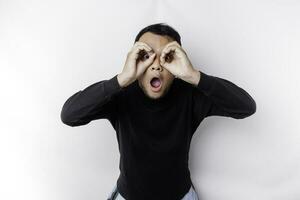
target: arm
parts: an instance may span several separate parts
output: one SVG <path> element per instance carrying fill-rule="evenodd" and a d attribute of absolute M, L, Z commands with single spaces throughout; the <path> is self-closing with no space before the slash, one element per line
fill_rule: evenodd
<path fill-rule="evenodd" d="M 195 82 L 193 90 L 193 107 L 194 115 L 197 121 L 201 120 L 206 117 L 215 115 L 220 116 L 224 116 L 233 118 L 237 119 L 241 119 L 250 116 L 256 112 L 256 104 L 253 98 L 244 90 L 228 80 L 206 74 L 197 70 L 200 74 L 200 80 Z M 198 80 L 195 77 L 194 80 Z"/>
<path fill-rule="evenodd" d="M 79 126 L 87 124 L 92 120 L 104 118 L 109 119 L 113 125 L 116 117 L 116 110 L 117 106 L 116 99 L 117 101 L 116 95 L 120 92 L 122 88 L 118 81 L 117 76 L 119 75 L 115 75 L 114 77 L 108 80 L 102 80 L 87 87 L 83 90 L 77 92 L 67 99 L 62 108 L 60 116 L 63 123 L 70 126 Z"/>

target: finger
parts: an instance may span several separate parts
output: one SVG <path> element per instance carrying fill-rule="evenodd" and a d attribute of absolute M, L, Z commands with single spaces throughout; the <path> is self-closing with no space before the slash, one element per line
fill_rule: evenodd
<path fill-rule="evenodd" d="M 148 46 L 150 49 L 151 47 L 146 43 L 141 41 L 137 41 L 133 44 L 137 45 L 140 44 Z"/>
<path fill-rule="evenodd" d="M 174 51 L 179 48 L 175 45 L 170 45 L 168 46 L 167 46 L 163 49 L 162 54 L 163 55 L 164 55 L 170 52 L 170 51 Z"/>
<path fill-rule="evenodd" d="M 156 55 L 155 53 L 148 53 L 150 54 L 145 54 L 141 55 L 139 59 L 138 58 L 137 62 L 142 61 L 140 62 L 147 65 L 149 63 L 147 62 L 152 62 L 153 60 L 152 59 L 157 56 Z"/>
<path fill-rule="evenodd" d="M 178 48 L 182 48 L 178 43 L 177 41 L 173 41 L 169 43 L 164 47 L 165 49 L 171 46 L 177 46 Z"/>
<path fill-rule="evenodd" d="M 156 55 L 154 52 L 153 54 L 148 57 L 148 58 L 144 63 L 144 65 L 148 67 L 154 60 L 156 56 Z"/>
<path fill-rule="evenodd" d="M 178 46 L 180 45 L 176 42 L 177 43 L 172 43 L 174 44 L 170 45 L 163 50 L 162 56 L 166 57 L 164 56 L 169 53 L 171 51 L 173 51 L 173 54 L 170 55 L 177 58 L 181 58 L 187 55 L 186 54 L 186 53 L 181 46 Z M 165 52 L 167 53 L 164 53 Z"/>
<path fill-rule="evenodd" d="M 149 49 L 147 46 L 143 45 L 136 45 L 134 48 L 133 46 L 132 53 L 136 54 L 141 52 L 143 50 L 150 53 L 152 50 L 153 49 Z"/>
<path fill-rule="evenodd" d="M 173 73 L 171 71 L 173 70 L 170 70 L 171 65 L 168 65 L 168 63 L 164 63 L 166 64 L 162 65 L 164 69 L 165 69 L 171 73 Z"/>
<path fill-rule="evenodd" d="M 176 46 L 170 46 L 168 47 L 164 49 L 163 49 L 162 53 L 160 57 L 160 61 L 161 63 L 165 63 L 166 60 L 165 59 L 167 54 L 171 53 L 171 51 L 175 52 L 173 54 L 176 52 L 176 48 L 177 49 L 179 48 Z M 173 56 L 175 55 L 171 55 Z"/>
<path fill-rule="evenodd" d="M 182 48 L 178 42 L 176 41 L 174 41 L 169 44 L 172 44 L 180 48 Z"/>
<path fill-rule="evenodd" d="M 156 54 L 152 54 L 145 62 L 144 60 L 143 67 L 144 68 L 146 68 L 152 64 L 156 56 Z"/>
<path fill-rule="evenodd" d="M 135 43 L 133 47 L 134 48 L 136 46 L 141 46 L 139 45 L 145 46 L 147 50 L 151 51 L 152 49 L 148 44 L 143 42 L 138 41 L 136 42 Z"/>
<path fill-rule="evenodd" d="M 143 64 L 139 65 L 139 67 L 137 69 L 138 73 L 141 74 L 152 64 L 156 56 L 156 54 L 152 54 Z"/>
<path fill-rule="evenodd" d="M 186 56 L 186 53 L 184 49 L 182 47 L 177 41 L 173 41 L 172 44 L 178 47 L 176 51 L 176 56 L 181 57 L 184 53 Z"/>
<path fill-rule="evenodd" d="M 138 45 L 133 49 L 132 53 L 134 54 L 134 58 L 137 59 L 140 55 L 144 54 L 141 52 L 144 51 L 148 52 L 148 54 L 151 54 L 152 50 L 146 49 L 148 48 L 143 45 Z"/>

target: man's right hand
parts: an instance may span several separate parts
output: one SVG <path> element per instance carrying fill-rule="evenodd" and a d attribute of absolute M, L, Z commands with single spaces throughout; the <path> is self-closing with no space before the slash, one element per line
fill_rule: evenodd
<path fill-rule="evenodd" d="M 153 50 L 150 46 L 143 42 L 137 41 L 132 48 L 131 51 L 128 52 L 126 60 L 124 67 L 122 71 L 117 77 L 119 83 L 121 87 L 125 87 L 129 85 L 141 76 L 145 71 L 153 62 L 156 56 L 155 52 Z"/>

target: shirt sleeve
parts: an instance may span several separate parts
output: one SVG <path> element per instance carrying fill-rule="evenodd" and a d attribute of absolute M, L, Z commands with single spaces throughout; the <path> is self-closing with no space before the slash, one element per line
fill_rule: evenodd
<path fill-rule="evenodd" d="M 252 97 L 243 89 L 235 84 L 225 79 L 213 76 L 199 71 L 201 73 L 201 77 L 199 83 L 193 89 L 193 112 L 195 118 L 198 122 L 204 118 L 210 116 L 222 116 L 229 117 L 237 119 L 241 119 L 250 116 L 256 112 L 256 103 Z"/>
<path fill-rule="evenodd" d="M 102 80 L 91 85 L 82 90 L 79 91 L 69 97 L 63 105 L 60 116 L 63 123 L 70 126 L 79 126 L 87 124 L 92 120 L 101 119 L 108 119 L 113 125 L 116 119 L 117 109 L 117 96 L 122 89 L 117 79 L 117 75 L 108 80 Z"/>

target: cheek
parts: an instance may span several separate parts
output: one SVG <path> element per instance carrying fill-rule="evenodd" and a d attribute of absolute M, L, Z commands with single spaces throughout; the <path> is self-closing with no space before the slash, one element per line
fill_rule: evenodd
<path fill-rule="evenodd" d="M 139 81 L 143 82 L 145 80 L 146 76 L 146 72 L 145 72 L 139 76 L 138 79 Z"/>
<path fill-rule="evenodd" d="M 165 80 L 166 84 L 167 85 L 171 85 L 175 77 L 173 75 L 169 75 L 167 76 L 166 76 L 164 80 Z"/>
<path fill-rule="evenodd" d="M 164 76 L 165 80 L 166 80 L 170 81 L 174 79 L 176 77 L 174 75 L 167 71 L 166 70 Z"/>
<path fill-rule="evenodd" d="M 142 74 L 144 75 L 141 75 L 138 79 L 140 83 L 142 83 L 145 87 L 147 84 L 147 80 L 148 80 L 147 76 L 148 78 L 147 74 Z"/>

